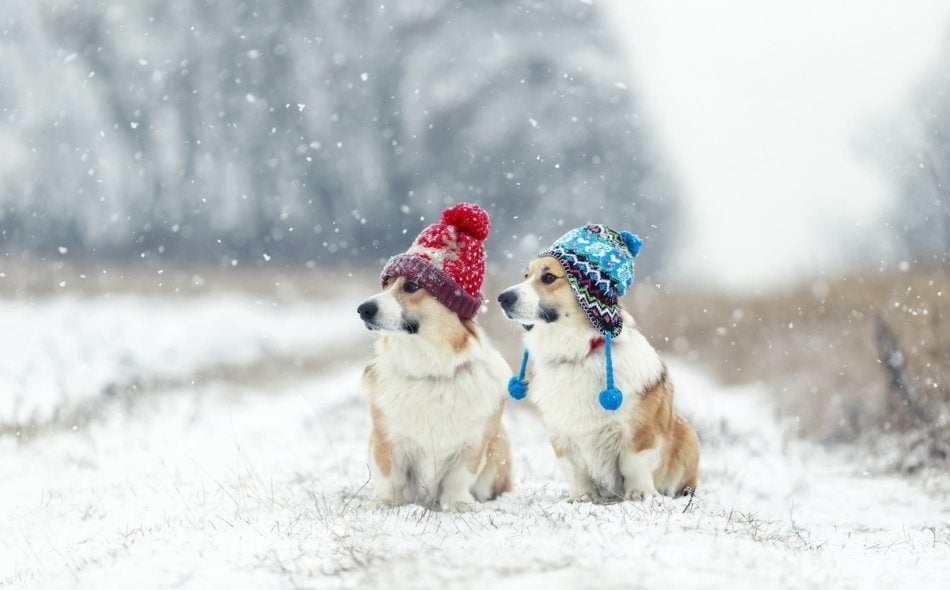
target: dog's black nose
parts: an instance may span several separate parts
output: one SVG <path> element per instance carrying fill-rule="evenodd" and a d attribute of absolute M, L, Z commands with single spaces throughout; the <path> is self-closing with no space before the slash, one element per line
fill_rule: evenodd
<path fill-rule="evenodd" d="M 375 302 L 371 301 L 367 301 L 358 306 L 357 311 L 360 317 L 364 321 L 368 321 L 372 319 L 378 312 L 378 306 Z"/>
<path fill-rule="evenodd" d="M 506 309 L 510 307 L 517 301 L 518 297 L 517 293 L 512 290 L 508 290 L 503 292 L 498 296 L 498 300 L 501 306 Z"/>

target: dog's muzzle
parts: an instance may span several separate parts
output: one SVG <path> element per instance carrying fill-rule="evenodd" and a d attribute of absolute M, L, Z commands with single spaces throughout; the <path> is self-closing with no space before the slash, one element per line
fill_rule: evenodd
<path fill-rule="evenodd" d="M 399 330 L 404 331 L 410 334 L 417 334 L 420 327 L 419 321 L 408 317 L 404 314 L 400 317 L 397 325 L 386 326 L 386 322 L 380 320 L 380 308 L 378 303 L 372 300 L 368 300 L 358 306 L 357 311 L 366 328 L 372 331 L 383 330 Z"/>
<path fill-rule="evenodd" d="M 379 311 L 379 305 L 374 301 L 369 300 L 364 302 L 358 306 L 357 311 L 366 328 L 372 331 L 378 330 L 381 328 L 376 323 L 375 319 Z"/>
<path fill-rule="evenodd" d="M 512 288 L 501 293 L 498 297 L 498 302 L 507 316 L 511 319 L 513 319 L 513 309 L 518 300 L 518 294 Z"/>
<path fill-rule="evenodd" d="M 361 319 L 365 322 L 371 321 L 378 313 L 378 305 L 373 301 L 366 301 L 358 306 L 357 311 Z"/>
<path fill-rule="evenodd" d="M 555 308 L 545 305 L 538 305 L 535 312 L 533 304 L 532 311 L 527 314 L 525 307 L 520 300 L 517 288 L 513 287 L 501 293 L 498 297 L 498 301 L 505 314 L 509 319 L 523 322 L 523 326 L 526 330 L 530 330 L 536 320 L 541 320 L 547 323 L 551 323 L 558 320 L 559 316 L 558 312 Z"/>

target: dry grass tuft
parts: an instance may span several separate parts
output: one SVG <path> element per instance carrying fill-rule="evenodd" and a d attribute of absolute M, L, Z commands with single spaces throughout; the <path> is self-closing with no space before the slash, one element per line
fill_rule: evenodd
<path fill-rule="evenodd" d="M 773 396 L 786 416 L 794 420 L 800 434 L 828 443 L 855 441 L 904 447 L 892 463 L 908 472 L 929 465 L 947 465 L 950 443 L 950 278 L 940 273 L 905 273 L 824 279 L 796 288 L 750 296 L 677 291 L 673 288 L 639 287 L 629 302 L 642 330 L 657 347 L 676 353 L 704 367 L 728 383 L 761 383 Z M 893 373 L 898 366 L 899 380 Z"/>

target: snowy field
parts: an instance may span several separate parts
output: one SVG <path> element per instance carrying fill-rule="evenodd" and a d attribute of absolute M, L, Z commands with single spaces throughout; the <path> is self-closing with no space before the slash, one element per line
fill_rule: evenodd
<path fill-rule="evenodd" d="M 441 514 L 413 506 L 387 510 L 370 507 L 366 452 L 370 412 L 357 384 L 371 339 L 356 319 L 353 300 L 277 306 L 236 297 L 173 300 L 129 296 L 110 299 L 55 299 L 33 304 L 0 300 L 0 388 L 0 512 L 0 588 L 184 587 L 189 588 L 363 588 L 367 587 L 526 588 L 894 587 L 943 588 L 950 577 L 950 505 L 944 480 L 908 480 L 861 471 L 862 461 L 786 437 L 787 426 L 754 388 L 722 388 L 676 359 L 670 362 L 681 410 L 697 425 L 703 444 L 700 487 L 695 498 L 609 505 L 569 504 L 539 419 L 522 404 L 510 403 L 507 417 L 516 465 L 516 490 L 470 514 Z M 79 427 L 61 420 L 65 407 L 84 403 L 96 411 Z M 30 415 L 44 424 L 27 435 L 9 427 Z M 269 365 L 296 367 L 295 371 L 239 371 Z M 117 396 L 108 392 L 133 385 L 133 395 Z M 318 358 L 321 362 L 293 363 L 297 358 Z"/>
<path fill-rule="evenodd" d="M 124 295 L 93 298 L 63 297 L 33 301 L 0 300 L 0 321 L 4 331 L 0 341 L 0 426 L 35 421 L 41 423 L 67 416 L 88 404 L 94 405 L 103 392 L 119 391 L 135 385 L 147 387 L 158 382 L 183 382 L 208 371 L 234 369 L 272 357 L 307 356 L 329 352 L 336 343 L 327 335 L 352 329 L 352 314 L 339 314 L 340 306 L 297 303 L 284 305 L 232 295 L 198 298 L 164 298 Z"/>

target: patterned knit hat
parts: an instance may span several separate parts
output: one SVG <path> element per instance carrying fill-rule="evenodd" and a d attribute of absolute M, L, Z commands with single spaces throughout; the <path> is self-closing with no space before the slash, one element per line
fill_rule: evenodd
<path fill-rule="evenodd" d="M 564 268 L 569 283 L 579 304 L 585 311 L 595 329 L 604 334 L 606 382 L 607 386 L 599 395 L 598 399 L 603 408 L 610 411 L 617 410 L 622 403 L 623 394 L 614 384 L 612 357 L 612 338 L 619 335 L 622 330 L 622 316 L 618 304 L 618 298 L 624 295 L 634 279 L 633 259 L 638 255 L 642 242 L 636 235 L 625 231 L 619 233 L 604 225 L 597 224 L 573 229 L 556 241 L 548 251 L 541 253 L 539 257 L 552 256 L 558 259 Z M 523 399 L 528 391 L 524 378 L 529 354 L 525 349 L 519 374 L 511 379 L 508 385 L 510 395 L 516 399 Z"/>
<path fill-rule="evenodd" d="M 618 336 L 622 330 L 622 318 L 618 304 L 618 298 L 624 295 L 634 279 L 634 258 L 638 255 L 642 242 L 637 236 L 629 232 L 617 232 L 604 225 L 588 225 L 570 231 L 555 242 L 550 249 L 538 256 L 553 256 L 561 262 L 566 272 L 566 276 L 579 303 L 596 329 L 606 335 Z"/>
<path fill-rule="evenodd" d="M 440 222 L 429 226 L 422 231 L 407 252 L 393 257 L 386 263 L 381 275 L 383 285 L 391 277 L 403 276 L 420 285 L 444 305 L 465 319 L 473 319 L 482 305 L 481 291 L 485 268 L 485 256 L 482 242 L 487 238 L 490 228 L 489 216 L 480 206 L 470 203 L 460 203 L 443 211 Z"/>

